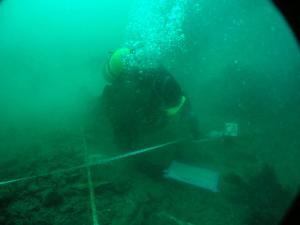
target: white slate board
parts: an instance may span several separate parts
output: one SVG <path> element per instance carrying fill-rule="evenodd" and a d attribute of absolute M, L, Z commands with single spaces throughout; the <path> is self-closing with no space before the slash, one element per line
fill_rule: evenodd
<path fill-rule="evenodd" d="M 192 166 L 174 161 L 173 161 L 167 170 L 165 170 L 165 174 L 163 175 L 167 178 L 170 178 L 175 180 L 193 185 L 202 188 L 209 190 L 213 192 L 218 192 L 219 173 L 215 171 L 208 169 Z"/>

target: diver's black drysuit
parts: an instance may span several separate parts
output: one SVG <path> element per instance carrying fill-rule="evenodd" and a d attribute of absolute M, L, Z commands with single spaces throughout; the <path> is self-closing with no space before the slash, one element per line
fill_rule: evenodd
<path fill-rule="evenodd" d="M 162 67 L 145 71 L 138 71 L 121 74 L 112 84 L 108 84 L 104 89 L 102 97 L 102 105 L 104 112 L 109 119 L 113 127 L 116 142 L 122 150 L 131 150 L 135 148 L 135 140 L 142 134 L 155 131 L 167 125 L 169 120 L 166 111 L 166 109 L 176 106 L 184 95 L 179 85 L 172 75 Z M 180 109 L 178 113 L 189 123 L 190 129 L 194 138 L 198 138 L 199 134 L 198 124 L 197 120 L 191 111 L 189 101 L 187 99 Z"/>

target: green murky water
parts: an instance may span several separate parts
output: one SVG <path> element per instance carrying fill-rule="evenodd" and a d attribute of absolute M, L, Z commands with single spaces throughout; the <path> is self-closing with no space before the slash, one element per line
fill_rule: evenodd
<path fill-rule="evenodd" d="M 300 60 L 299 47 L 289 27 L 277 10 L 269 1 L 205 0 L 122 0 L 111 1 L 88 0 L 84 1 L 72 0 L 1 0 L 0 8 L 0 183 L 0 212 L 0 225 L 27 224 L 51 225 L 62 224 L 132 224 L 196 225 L 237 224 L 278 224 L 288 208 L 299 189 L 300 130 L 299 109 Z M 112 126 L 98 108 L 103 89 L 107 84 L 102 75 L 102 68 L 110 52 L 124 46 L 135 50 L 136 56 L 130 63 L 143 69 L 163 64 L 179 83 L 189 99 L 203 136 L 211 137 L 224 131 L 226 122 L 238 125 L 238 137 L 211 139 L 205 142 L 183 141 L 140 154 L 122 156 L 132 150 L 120 151 L 114 138 Z M 194 168 L 203 168 L 217 173 L 217 193 L 205 188 L 166 178 L 162 175 L 174 159 Z M 171 121 L 168 128 L 146 133 L 135 150 L 185 138 L 185 131 Z M 207 178 L 195 173 L 194 178 L 202 181 Z M 116 106 L 116 110 L 122 113 L 122 106 Z M 113 160 L 103 164 L 102 158 Z M 86 160 L 94 164 L 87 167 Z"/>

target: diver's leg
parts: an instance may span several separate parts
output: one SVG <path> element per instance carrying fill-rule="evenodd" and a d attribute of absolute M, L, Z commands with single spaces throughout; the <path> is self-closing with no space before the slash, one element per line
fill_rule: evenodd
<path fill-rule="evenodd" d="M 196 114 L 192 111 L 191 106 L 189 101 L 187 99 L 186 103 L 183 108 L 181 114 L 181 118 L 184 123 L 188 126 L 189 131 L 190 131 L 193 138 L 195 139 L 199 139 L 201 135 L 199 124 L 199 121 Z"/>
<path fill-rule="evenodd" d="M 187 117 L 187 122 L 193 138 L 195 139 L 199 139 L 201 135 L 200 133 L 199 122 L 199 121 L 195 113 L 194 112 L 190 112 Z"/>
<path fill-rule="evenodd" d="M 135 126 L 129 123 L 125 123 L 114 128 L 114 140 L 119 149 L 123 151 L 129 151 L 134 149 L 137 138 L 138 138 L 138 134 L 136 130 Z"/>

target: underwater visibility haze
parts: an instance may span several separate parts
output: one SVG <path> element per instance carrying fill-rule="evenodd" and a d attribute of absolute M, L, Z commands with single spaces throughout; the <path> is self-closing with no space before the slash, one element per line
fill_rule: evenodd
<path fill-rule="evenodd" d="M 299 45 L 287 23 L 272 2 L 266 0 L 110 0 L 1 0 L 0 5 L 0 225 L 27 224 L 51 225 L 64 224 L 105 224 L 210 225 L 225 224 L 240 225 L 279 224 L 299 191 L 300 179 L 300 58 Z M 180 99 L 171 107 L 156 103 L 172 99 L 180 88 Z M 107 80 L 108 73 L 111 78 L 123 75 L 128 77 L 123 86 Z M 192 122 L 192 131 L 199 127 L 199 136 L 192 138 L 184 121 Z M 144 86 L 136 88 L 135 84 L 141 84 L 135 78 L 149 80 L 158 75 L 153 83 L 141 82 Z M 103 102 L 112 104 L 118 102 L 107 110 L 103 106 Z M 110 90 L 111 99 L 105 100 L 105 91 Z M 153 75 L 157 68 L 164 68 L 165 79 L 161 71 Z M 120 127 L 125 124 L 126 129 L 120 132 Z M 143 108 L 132 104 L 144 104 Z M 173 86 L 167 84 L 174 79 Z M 130 135 L 130 146 L 127 140 Z"/>

